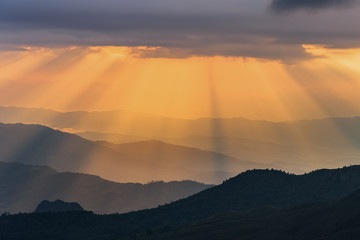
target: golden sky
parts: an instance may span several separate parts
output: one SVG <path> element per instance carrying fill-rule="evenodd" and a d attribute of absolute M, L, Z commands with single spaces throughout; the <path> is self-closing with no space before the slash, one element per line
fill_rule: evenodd
<path fill-rule="evenodd" d="M 225 57 L 152 58 L 139 56 L 139 52 L 157 51 L 160 49 L 141 47 L 113 47 L 109 46 L 89 47 L 67 47 L 57 48 L 23 47 L 28 51 L 0 51 L 0 105 L 49 108 L 63 111 L 86 110 L 101 110 L 122 109 L 150 113 L 179 118 L 220 117 L 243 117 L 252 119 L 283 120 L 360 115 L 360 69 L 357 64 L 360 60 L 360 49 L 328 49 L 324 47 L 312 45 L 301 46 L 314 57 L 291 63 L 259 58 Z"/>
<path fill-rule="evenodd" d="M 221 0 L 171 0 L 116 0 L 76 0 L 51 1 L 45 0 L 3 0 L 0 9 L 0 105 L 48 108 L 63 111 L 86 110 L 106 110 L 121 109 L 179 118 L 220 117 L 243 117 L 252 119 L 285 120 L 360 115 L 359 76 L 360 49 L 359 38 L 360 5 L 358 1 L 341 0 L 337 1 L 267 0 Z"/>

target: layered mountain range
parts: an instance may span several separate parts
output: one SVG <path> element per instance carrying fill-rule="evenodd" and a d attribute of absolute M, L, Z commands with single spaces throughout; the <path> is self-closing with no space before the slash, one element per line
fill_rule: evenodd
<path fill-rule="evenodd" d="M 274 122 L 259 120 L 252 120 L 241 118 L 218 118 L 180 119 L 168 118 L 155 115 L 125 111 L 88 112 L 84 111 L 72 112 L 59 112 L 51 110 L 29 108 L 7 107 L 0 107 L 0 122 L 15 123 L 41 124 L 52 128 L 75 133 L 92 141 L 109 141 L 115 143 L 124 143 L 154 140 L 220 153 L 243 161 L 269 165 L 292 172 L 301 173 L 324 167 L 331 168 L 352 164 L 358 164 L 360 155 L 360 117 L 333 118 L 280 122 Z"/>
<path fill-rule="evenodd" d="M 94 142 L 70 133 L 63 132 L 39 125 L 13 124 L 0 124 L 0 160 L 7 162 L 15 162 L 36 165 L 45 165 L 60 171 L 67 171 L 85 173 L 97 175 L 109 180 L 120 182 L 137 182 L 146 183 L 150 181 L 172 181 L 191 180 L 213 184 L 221 182 L 239 172 L 249 169 L 270 167 L 271 165 L 260 164 L 255 162 L 244 161 L 218 153 L 194 148 L 179 146 L 157 141 L 136 142 L 122 145 L 105 142 Z"/>
<path fill-rule="evenodd" d="M 120 213 L 143 209 L 151 208 L 183 198 L 199 192 L 212 186 L 191 181 L 169 182 L 154 182 L 146 184 L 132 183 L 118 183 L 105 180 L 97 176 L 85 174 L 66 172 L 58 172 L 53 169 L 46 166 L 34 166 L 15 163 L 10 163 L 0 162 L 0 213 L 7 212 L 13 213 L 24 212 L 32 212 L 41 201 L 45 200 L 54 201 L 58 199 L 68 202 L 78 202 L 84 209 L 98 213 L 106 214 L 119 212 Z"/>

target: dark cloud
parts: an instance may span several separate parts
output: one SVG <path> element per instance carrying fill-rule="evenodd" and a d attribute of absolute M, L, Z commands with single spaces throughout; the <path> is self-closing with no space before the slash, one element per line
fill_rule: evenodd
<path fill-rule="evenodd" d="M 280 11 L 285 11 L 301 9 L 316 10 L 316 9 L 327 8 L 331 7 L 340 8 L 347 7 L 356 2 L 354 1 L 356 0 L 272 0 L 271 7 L 273 10 Z"/>
<path fill-rule="evenodd" d="M 0 44 L 19 46 L 43 46 L 52 47 L 73 45 L 84 46 L 103 45 L 126 46 L 139 46 L 160 47 L 153 51 L 139 51 L 135 54 L 144 57 L 186 57 L 195 55 L 208 56 L 220 55 L 225 56 L 235 56 L 277 59 L 288 61 L 309 57 L 301 46 L 303 44 L 318 44 L 330 46 L 359 47 L 360 30 L 357 25 L 360 20 L 359 8 L 345 13 L 338 11 L 330 16 L 323 14 L 311 16 L 305 16 L 297 14 L 286 16 L 279 14 L 272 14 L 268 12 L 269 0 L 243 0 L 239 1 L 229 0 L 119 0 L 64 0 L 60 1 L 38 0 L 0 0 Z M 280 4 L 280 1 L 274 1 L 273 4 Z"/>
<path fill-rule="evenodd" d="M 24 51 L 28 51 L 28 49 L 22 47 L 10 46 L 4 45 L 0 45 L 0 52 L 3 51 L 10 52 L 14 51 L 15 52 Z"/>

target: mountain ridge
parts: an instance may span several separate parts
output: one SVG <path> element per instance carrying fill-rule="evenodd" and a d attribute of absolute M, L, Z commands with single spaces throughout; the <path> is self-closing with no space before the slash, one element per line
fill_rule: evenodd
<path fill-rule="evenodd" d="M 5 121 L 31 123 L 36 123 L 49 126 L 57 129 L 69 131 L 92 140 L 104 140 L 123 143 L 152 139 L 156 139 L 170 143 L 217 152 L 243 160 L 265 164 L 270 164 L 274 162 L 281 162 L 286 164 L 276 165 L 276 167 L 299 173 L 322 167 L 331 168 L 352 164 L 359 164 L 360 150 L 360 117 L 340 117 L 280 122 L 275 122 L 259 120 L 252 120 L 241 118 L 227 118 L 175 119 L 144 115 L 140 113 L 128 112 L 95 112 L 89 113 L 85 111 L 68 114 L 64 113 L 43 113 L 39 110 L 28 110 L 24 108 L 12 108 L 6 109 L 0 107 L 0 121 Z M 298 166 L 298 162 L 302 163 L 304 167 Z"/>
<path fill-rule="evenodd" d="M 104 146 L 103 145 L 80 137 L 74 134 L 66 133 L 40 125 L 14 124 L 6 124 L 0 123 L 0 157 L 3 161 L 12 162 L 20 162 L 28 164 L 43 165 L 47 165 L 57 170 L 62 171 L 82 172 L 101 176 L 101 177 L 119 182 L 144 182 L 160 180 L 167 181 L 189 179 L 194 180 L 199 182 L 218 183 L 232 175 L 234 170 L 230 168 L 226 169 L 221 168 L 217 169 L 212 165 L 212 161 L 221 161 L 228 159 L 234 162 L 238 160 L 213 152 L 211 153 L 199 150 L 183 147 L 191 152 L 196 152 L 199 159 L 203 159 L 204 167 L 201 169 L 193 167 L 196 162 L 187 161 L 187 165 L 170 165 L 168 166 L 146 156 L 140 157 L 141 149 L 137 149 L 136 154 L 130 156 L 123 152 Z M 171 158 L 171 152 L 168 152 L 167 158 Z M 190 157 L 190 155 L 184 155 L 184 157 Z M 223 156 L 220 160 L 217 156 Z M 172 145 L 166 145 L 167 148 Z M 257 166 L 255 162 L 253 166 Z"/>
<path fill-rule="evenodd" d="M 84 211 L 84 210 L 81 206 L 81 205 L 76 202 L 65 202 L 61 200 L 58 199 L 52 202 L 47 200 L 45 200 L 41 201 L 34 211 L 34 213 L 47 212 L 60 212 L 79 211 Z"/>
<path fill-rule="evenodd" d="M 69 202 L 77 202 L 86 209 L 99 213 L 106 213 L 125 212 L 156 207 L 159 205 L 167 203 L 189 196 L 212 186 L 187 180 L 182 181 L 162 182 L 151 182 L 146 184 L 134 183 L 119 183 L 106 180 L 94 175 L 79 173 L 63 172 L 59 172 L 47 166 L 35 166 L 18 163 L 10 163 L 0 162 L 0 195 L 2 196 L 0 200 L 0 212 L 29 212 L 33 211 L 38 203 L 45 199 L 53 201 L 59 199 Z"/>
<path fill-rule="evenodd" d="M 270 164 L 264 164 L 237 159 L 223 154 L 211 151 L 199 149 L 199 148 L 184 146 L 176 144 L 172 144 L 154 139 L 148 140 L 127 143 L 117 144 L 104 141 L 97 141 L 101 144 L 105 146 L 121 152 L 129 156 L 145 161 L 150 161 L 155 160 L 156 162 L 169 167 L 182 167 L 192 165 L 192 169 L 211 171 L 214 166 L 220 171 L 227 171 L 230 169 L 235 169 L 239 172 L 249 169 L 260 168 L 268 168 L 273 166 Z"/>

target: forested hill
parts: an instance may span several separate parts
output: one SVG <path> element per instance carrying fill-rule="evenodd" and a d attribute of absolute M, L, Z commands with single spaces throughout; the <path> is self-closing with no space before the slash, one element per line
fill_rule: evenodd
<path fill-rule="evenodd" d="M 183 231 L 176 226 L 183 224 L 195 224 L 208 221 L 206 218 L 227 212 L 242 211 L 241 213 L 229 216 L 224 222 L 240 219 L 247 224 L 250 233 L 256 233 L 255 229 L 257 225 L 262 226 L 268 222 L 274 229 L 266 229 L 270 231 L 289 233 L 291 229 L 306 225 L 314 219 L 321 225 L 312 226 L 308 233 L 304 228 L 304 238 L 298 239 L 316 239 L 322 234 L 326 235 L 331 227 L 336 226 L 339 231 L 345 231 L 349 228 L 356 227 L 360 214 L 359 191 L 344 200 L 335 200 L 345 197 L 360 188 L 360 166 L 352 166 L 340 169 L 330 170 L 320 170 L 304 175 L 295 175 L 275 170 L 254 170 L 245 172 L 219 185 L 208 189 L 185 199 L 153 209 L 123 214 L 103 215 L 95 215 L 90 212 L 76 213 L 4 215 L 0 219 L 3 236 L 12 239 L 24 239 L 20 237 L 27 236 L 31 239 L 45 239 L 44 236 L 49 236 L 53 239 L 87 239 L 91 237 L 97 239 L 133 239 L 137 237 L 149 237 L 157 240 L 156 236 L 166 239 L 167 234 L 172 235 L 171 231 Z M 230 223 L 217 226 L 217 230 L 225 232 Z M 284 224 L 284 220 L 287 225 L 278 229 L 276 223 Z M 275 235 L 267 234 L 264 239 L 271 239 Z M 188 239 L 198 239 L 192 237 L 194 233 L 189 232 Z M 237 226 L 231 225 L 235 229 L 241 228 L 241 224 Z M 313 203 L 324 201 L 324 203 Z M 60 231 L 60 235 L 56 234 Z"/>

